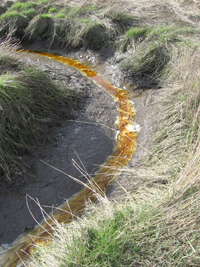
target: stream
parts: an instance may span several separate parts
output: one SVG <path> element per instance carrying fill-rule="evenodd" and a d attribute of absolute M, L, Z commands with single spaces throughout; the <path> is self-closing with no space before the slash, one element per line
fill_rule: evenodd
<path fill-rule="evenodd" d="M 83 74 L 89 77 L 91 88 L 95 88 L 95 94 L 93 106 L 97 103 L 97 110 L 90 113 L 90 105 L 88 102 L 84 108 L 86 112 L 77 113 L 76 119 L 72 121 L 68 121 L 61 119 L 52 124 L 47 130 L 42 150 L 37 151 L 37 158 L 31 160 L 33 173 L 37 175 L 39 169 L 48 180 L 38 178 L 32 183 L 22 189 L 13 190 L 12 200 L 14 204 L 13 211 L 6 216 L 8 222 L 14 213 L 17 219 L 27 222 L 17 231 L 16 236 L 28 229 L 28 235 L 24 234 L 17 239 L 7 252 L 0 255 L 0 266 L 18 266 L 20 259 L 26 258 L 27 254 L 30 254 L 36 243 L 50 242 L 52 230 L 52 226 L 56 226 L 57 222 L 69 222 L 83 211 L 88 200 L 96 201 L 96 193 L 103 194 L 108 186 L 125 167 L 128 163 L 136 150 L 136 140 L 140 127 L 135 123 L 136 111 L 132 101 L 130 100 L 128 91 L 113 86 L 94 71 L 85 65 L 75 60 L 47 53 L 40 52 L 22 51 L 25 52 L 31 52 L 31 56 L 43 56 L 45 61 L 54 60 L 63 64 L 72 66 L 70 77 L 77 74 L 76 68 Z M 53 219 L 51 216 L 40 224 L 33 228 L 34 221 L 30 214 L 30 210 L 34 212 L 35 221 L 41 220 L 38 214 L 41 216 L 41 210 L 32 198 L 39 198 L 39 204 L 51 207 L 45 211 L 49 212 L 53 210 Z M 23 206 L 16 207 L 17 200 L 21 195 L 29 209 L 23 211 Z M 9 229 L 10 233 L 8 240 L 12 242 L 13 233 L 16 226 L 14 220 L 10 222 L 13 228 Z M 29 188 L 36 187 L 35 196 L 29 197 Z M 70 168 L 73 169 L 70 175 L 81 182 L 79 183 L 73 179 L 67 179 Z M 44 196 L 45 202 L 41 201 L 38 195 Z M 83 187 L 81 183 L 86 181 L 86 176 L 88 183 Z M 27 217 L 32 220 L 32 224 L 26 221 Z M 75 145 L 78 138 L 82 141 L 79 144 Z M 3 192 L 5 199 L 7 192 Z M 116 128 L 114 125 L 117 116 Z M 94 115 L 95 111 L 97 114 L 96 119 Z M 47 185 L 52 185 L 51 190 Z M 74 189 L 72 182 L 76 184 Z M 76 191 L 78 193 L 71 197 Z M 103 107 L 98 106 L 103 103 Z M 65 169 L 61 168 L 65 165 Z"/>

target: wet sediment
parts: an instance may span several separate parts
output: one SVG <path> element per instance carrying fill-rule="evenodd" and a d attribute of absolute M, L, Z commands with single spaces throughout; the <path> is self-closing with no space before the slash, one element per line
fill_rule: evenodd
<path fill-rule="evenodd" d="M 65 58 L 65 57 L 53 55 L 49 53 L 35 52 L 36 54 L 51 58 L 74 67 L 79 70 L 102 88 L 108 91 L 118 105 L 117 132 L 116 141 L 116 145 L 112 154 L 104 164 L 99 169 L 93 179 L 89 180 L 86 186 L 77 194 L 68 201 L 63 204 L 54 212 L 53 217 L 50 216 L 37 226 L 27 235 L 21 236 L 4 256 L 5 261 L 3 266 L 8 266 L 12 267 L 17 266 L 21 259 L 26 258 L 28 254 L 30 254 L 36 243 L 43 243 L 48 244 L 50 242 L 53 231 L 52 227 L 56 226 L 56 222 L 60 223 L 62 222 L 67 223 L 69 222 L 82 213 L 86 205 L 87 201 L 96 201 L 96 194 L 103 194 L 110 183 L 114 180 L 116 176 L 127 164 L 136 150 L 136 140 L 139 129 L 139 127 L 135 122 L 136 111 L 132 102 L 129 97 L 129 93 L 125 90 L 117 88 L 112 85 L 97 74 L 97 73 L 78 61 Z"/>

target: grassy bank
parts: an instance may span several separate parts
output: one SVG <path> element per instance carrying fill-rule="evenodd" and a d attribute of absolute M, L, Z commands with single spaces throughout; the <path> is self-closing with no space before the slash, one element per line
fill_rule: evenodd
<path fill-rule="evenodd" d="M 199 213 L 199 198 L 198 193 L 191 190 L 186 193 L 183 198 L 166 198 L 166 196 L 161 198 L 156 197 L 149 202 L 145 201 L 139 204 L 135 205 L 135 201 L 116 205 L 105 199 L 99 202 L 100 207 L 88 206 L 89 212 L 84 218 L 65 227 L 59 226 L 55 231 L 52 245 L 48 247 L 42 246 L 38 246 L 32 258 L 32 262 L 29 266 L 132 266 L 199 266 L 199 232 L 197 220 Z"/>
<path fill-rule="evenodd" d="M 126 191 L 130 184 L 124 190 L 123 202 L 117 203 L 104 197 L 96 196 L 99 200 L 96 205 L 89 204 L 86 213 L 79 219 L 66 226 L 57 224 L 51 246 L 38 246 L 27 266 L 133 266 L 200 266 L 199 206 L 200 188 L 199 170 L 200 166 L 200 133 L 199 129 L 200 95 L 200 63 L 199 30 L 200 19 L 199 12 L 199 6 L 197 1 L 151 1 L 147 0 L 139 1 L 97 1 L 93 0 L 82 2 L 78 1 L 48 2 L 43 1 L 16 3 L 9 7 L 1 16 L 2 34 L 8 33 L 20 38 L 25 35 L 26 40 L 43 42 L 47 47 L 54 46 L 67 49 L 82 48 L 88 48 L 96 50 L 111 46 L 119 55 L 113 60 L 119 67 L 126 78 L 145 89 L 152 88 L 156 89 L 157 93 L 152 104 L 157 111 L 152 121 L 155 130 L 152 134 L 146 154 L 138 167 L 126 169 L 122 175 L 132 177 L 132 184 L 137 179 L 143 181 L 135 185 L 133 192 Z M 17 92 L 24 90 L 22 85 L 18 85 L 16 75 L 10 74 L 13 66 L 9 65 L 8 73 L 2 73 L 1 80 L 2 86 L 8 84 L 8 76 L 11 81 L 10 84 L 17 83 Z M 12 16 L 16 10 L 23 19 L 22 27 L 15 24 L 17 19 L 7 21 L 7 17 Z M 26 72 L 23 66 L 19 70 L 26 78 Z M 13 62 L 14 68 L 20 64 Z"/>
<path fill-rule="evenodd" d="M 113 46 L 118 36 L 122 34 L 133 22 L 138 23 L 132 16 L 118 10 L 117 12 L 109 8 L 109 4 L 101 2 L 92 3 L 88 2 L 78 4 L 72 1 L 65 2 L 45 1 L 18 1 L 6 8 L 4 10 L 0 17 L 0 22 L 1 26 L 0 33 L 1 38 L 7 35 L 14 36 L 22 41 L 34 42 L 38 41 L 42 42 L 42 46 L 47 49 L 48 48 L 60 47 L 60 49 L 88 48 L 96 50 L 100 50 L 104 47 Z"/>

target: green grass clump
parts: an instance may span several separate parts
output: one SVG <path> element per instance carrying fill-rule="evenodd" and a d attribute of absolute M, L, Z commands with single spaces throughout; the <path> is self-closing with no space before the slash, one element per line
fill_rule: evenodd
<path fill-rule="evenodd" d="M 197 28 L 187 27 L 177 27 L 169 25 L 160 25 L 153 28 L 152 29 L 149 33 L 148 38 L 147 36 L 147 41 L 151 40 L 155 40 L 159 42 L 161 42 L 167 44 L 173 43 L 173 44 L 177 43 L 181 43 L 183 45 L 188 45 L 188 44 L 192 45 L 192 43 L 190 40 L 191 37 L 199 34 L 200 32 Z"/>
<path fill-rule="evenodd" d="M 55 18 L 64 18 L 68 15 L 66 15 L 66 10 L 65 9 L 61 9 L 55 16 Z"/>
<path fill-rule="evenodd" d="M 85 258 L 82 259 L 82 263 L 83 265 L 95 263 L 101 266 L 102 262 L 108 266 L 117 266 L 119 262 L 123 257 L 124 252 L 127 248 L 127 244 L 125 244 L 123 238 L 117 238 L 121 232 L 121 226 L 122 228 L 124 223 L 125 217 L 130 219 L 130 214 L 127 212 L 116 211 L 110 219 L 104 220 L 103 225 L 101 223 L 99 228 L 91 227 L 87 229 L 87 249 L 84 254 L 85 254 Z"/>
<path fill-rule="evenodd" d="M 36 8 L 38 6 L 38 2 L 34 1 L 35 2 L 29 1 L 27 2 L 23 2 L 25 3 L 19 2 L 17 2 L 12 5 L 9 10 L 24 11 L 34 8 Z"/>
<path fill-rule="evenodd" d="M 48 11 L 50 13 L 55 13 L 57 10 L 57 8 L 55 7 L 50 7 Z"/>
<path fill-rule="evenodd" d="M 30 22 L 28 26 L 25 30 L 26 34 L 28 34 L 29 38 L 34 40 L 35 39 L 41 38 L 42 39 L 50 40 L 53 34 L 53 28 L 54 22 L 51 16 L 51 14 L 42 14 L 35 16 Z"/>
<path fill-rule="evenodd" d="M 24 30 L 27 26 L 29 21 L 27 17 L 23 14 L 19 12 L 15 11 L 11 11 L 5 13 L 0 16 L 0 25 L 1 23 L 0 35 L 1 37 L 5 37 L 7 35 L 11 33 L 13 35 L 17 37 L 22 37 L 24 34 Z"/>
<path fill-rule="evenodd" d="M 50 1 L 46 0 L 41 0 L 40 3 L 42 4 L 46 4 Z"/>
<path fill-rule="evenodd" d="M 17 73 L 9 72 L 0 75 L 0 96 L 1 116 L 0 133 L 1 137 L 0 144 L 0 168 L 2 176 L 9 181 L 12 173 L 19 174 L 24 169 L 20 160 L 21 153 L 26 149 L 30 150 L 31 140 L 39 134 L 41 127 L 45 120 L 57 112 L 63 103 L 64 95 L 48 77 L 40 71 L 28 68 L 26 68 Z"/>
<path fill-rule="evenodd" d="M 147 46 L 145 43 L 145 46 L 141 45 L 133 55 L 129 58 L 125 60 L 121 63 L 121 69 L 127 71 L 133 77 L 137 78 L 137 80 L 140 80 L 145 82 L 147 87 L 154 84 L 154 86 L 158 84 L 159 79 L 163 70 L 167 64 L 169 62 L 170 58 L 169 52 L 167 47 L 163 45 L 154 43 L 149 43 Z"/>
<path fill-rule="evenodd" d="M 5 37 L 8 34 L 19 38 L 23 38 L 25 33 L 25 29 L 28 25 L 29 21 L 36 15 L 38 11 L 37 9 L 39 6 L 38 2 L 34 1 L 34 2 L 29 1 L 24 3 L 20 2 L 17 2 L 12 5 L 11 6 L 5 13 L 0 16 L 0 22 L 1 28 L 0 33 L 1 37 Z"/>
<path fill-rule="evenodd" d="M 0 16 L 0 24 L 1 28 L 0 33 L 1 37 L 5 37 L 7 35 L 14 36 L 20 39 L 23 39 L 26 32 L 25 30 L 29 23 L 33 18 L 35 15 L 40 14 L 40 10 L 45 4 L 46 3 L 42 4 L 41 2 L 35 1 L 29 1 L 25 2 L 16 2 L 9 7 L 5 13 Z"/>
<path fill-rule="evenodd" d="M 126 32 L 126 36 L 129 38 L 135 38 L 136 40 L 142 37 L 145 37 L 147 34 L 148 33 L 151 31 L 151 28 L 146 26 L 147 27 L 137 27 L 131 28 Z"/>
<path fill-rule="evenodd" d="M 131 48 L 134 41 L 140 41 L 144 40 L 147 35 L 151 30 L 151 27 L 143 26 L 145 27 L 132 27 L 128 29 L 125 33 L 125 34 L 124 38 L 122 38 L 120 46 L 120 49 L 122 52 L 126 52 L 129 48 Z"/>
<path fill-rule="evenodd" d="M 65 228 L 61 229 L 63 238 L 60 240 L 62 244 L 62 248 L 56 257 L 56 247 L 50 247 L 45 249 L 44 247 L 38 247 L 33 259 L 35 260 L 34 265 L 37 261 L 44 265 L 44 259 L 49 254 L 47 253 L 52 253 L 52 264 L 48 261 L 45 266 L 54 266 L 59 266 L 59 264 L 66 266 L 73 266 L 77 264 L 81 266 L 120 266 L 122 261 L 129 262 L 129 259 L 125 260 L 124 257 L 124 253 L 130 245 L 124 239 L 123 235 L 120 236 L 125 221 L 128 221 L 133 210 L 129 208 L 122 210 L 116 210 L 113 214 L 108 216 L 105 213 L 101 218 L 97 217 L 95 218 L 97 219 L 96 223 L 87 225 L 85 220 L 85 224 L 80 227 L 74 222 L 73 226 L 77 229 L 76 234 L 70 226 Z M 69 242 L 64 242 L 65 238 L 67 238 Z M 45 256 L 42 260 L 41 255 Z M 65 251 L 67 253 L 62 253 Z M 56 259 L 56 262 L 53 260 Z M 96 212 L 94 215 L 96 216 Z"/>
<path fill-rule="evenodd" d="M 135 51 L 129 58 L 124 60 L 121 64 L 121 69 L 127 71 L 128 71 L 129 75 L 138 81 L 138 80 L 142 80 L 147 87 L 152 86 L 157 86 L 161 83 L 159 82 L 167 77 L 161 77 L 166 73 L 165 66 L 168 70 L 167 66 L 176 50 L 180 47 L 196 47 L 194 42 L 193 44 L 190 40 L 192 36 L 197 37 L 195 36 L 199 34 L 199 30 L 191 27 L 184 27 L 182 28 L 173 26 L 159 25 L 160 26 L 148 27 L 150 26 L 130 28 L 126 33 L 124 37 L 121 41 L 121 48 L 122 52 L 126 52 L 128 48 L 135 47 Z"/>
<path fill-rule="evenodd" d="M 71 33 L 70 34 L 70 44 L 74 47 L 79 47 L 84 45 L 87 48 L 98 50 L 102 48 L 104 43 L 105 43 L 109 40 L 110 36 L 110 32 L 111 30 L 104 25 L 97 21 L 88 19 L 87 18 L 83 18 L 79 20 L 78 20 L 72 29 Z"/>
<path fill-rule="evenodd" d="M 36 14 L 37 13 L 35 9 L 31 8 L 32 9 L 29 9 L 25 11 L 24 11 L 21 13 L 29 18 L 29 20 L 33 18 Z"/>

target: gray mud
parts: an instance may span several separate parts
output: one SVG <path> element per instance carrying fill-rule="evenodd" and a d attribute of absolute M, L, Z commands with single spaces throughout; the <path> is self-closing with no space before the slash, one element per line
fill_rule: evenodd
<path fill-rule="evenodd" d="M 42 135 L 39 142 L 35 143 L 35 155 L 26 155 L 24 161 L 27 166 L 26 183 L 11 190 L 7 188 L 0 187 L 0 212 L 1 216 L 0 223 L 0 244 L 11 243 L 21 234 L 25 231 L 34 227 L 36 223 L 29 211 L 31 211 L 36 220 L 40 222 L 43 217 L 39 208 L 31 198 L 38 200 L 48 214 L 52 209 L 52 206 L 56 207 L 68 199 L 83 187 L 67 175 L 70 175 L 81 181 L 86 182 L 84 175 L 73 166 L 73 160 L 90 176 L 94 175 L 100 165 L 104 163 L 107 157 L 112 153 L 115 143 L 115 122 L 117 115 L 116 104 L 108 93 L 97 86 L 87 78 L 83 76 L 76 70 L 53 60 L 34 55 L 20 55 L 26 57 L 29 62 L 36 65 L 41 68 L 50 75 L 57 82 L 65 83 L 67 87 L 76 88 L 76 90 L 83 91 L 86 97 L 80 108 L 74 109 L 70 108 L 72 120 L 65 116 L 60 117 L 53 121 L 49 124 L 44 126 Z"/>

